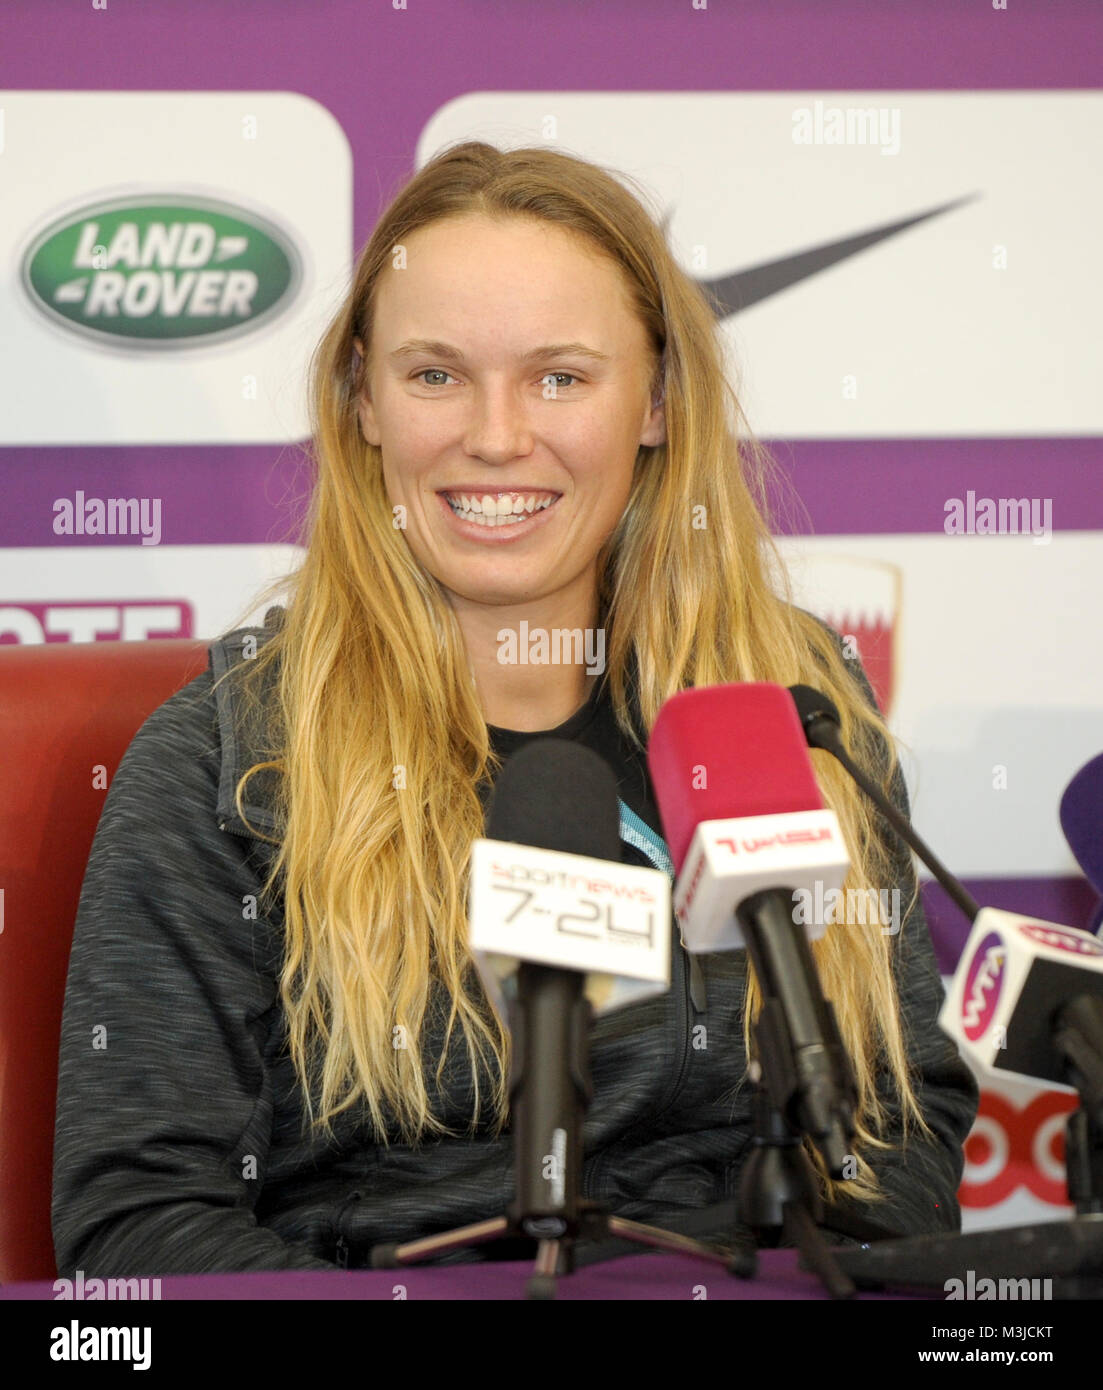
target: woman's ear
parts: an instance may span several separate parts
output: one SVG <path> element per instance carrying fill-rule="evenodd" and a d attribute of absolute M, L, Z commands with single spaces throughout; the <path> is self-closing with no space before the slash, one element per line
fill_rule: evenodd
<path fill-rule="evenodd" d="M 652 392 L 650 413 L 647 417 L 640 439 L 640 445 L 655 446 L 666 442 L 665 402 L 663 388 L 661 384 Z"/>
<path fill-rule="evenodd" d="M 650 385 L 650 408 L 645 418 L 640 440 L 642 446 L 656 446 L 666 442 L 665 399 L 665 381 L 666 353 L 665 346 L 654 363 Z"/>
<path fill-rule="evenodd" d="M 366 385 L 357 400 L 357 411 L 363 436 L 366 442 L 379 447 L 381 437 L 373 406 Z M 362 362 L 365 356 L 362 342 L 358 337 L 354 337 L 354 347 Z"/>

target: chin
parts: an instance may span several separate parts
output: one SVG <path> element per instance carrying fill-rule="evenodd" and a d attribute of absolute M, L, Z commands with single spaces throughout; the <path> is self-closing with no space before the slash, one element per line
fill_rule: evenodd
<path fill-rule="evenodd" d="M 473 588 L 467 587 L 449 586 L 451 593 L 468 603 L 489 606 L 502 607 L 520 604 L 540 597 L 539 592 L 534 592 L 531 588 L 519 589 L 514 585 L 504 585 Z"/>

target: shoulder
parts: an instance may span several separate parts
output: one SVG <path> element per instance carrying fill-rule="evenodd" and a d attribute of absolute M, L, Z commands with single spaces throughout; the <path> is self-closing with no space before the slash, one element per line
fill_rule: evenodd
<path fill-rule="evenodd" d="M 128 798 L 160 795 L 170 783 L 175 795 L 190 795 L 218 800 L 220 812 L 242 757 L 241 715 L 236 683 L 219 680 L 245 662 L 272 636 L 279 619 L 273 619 L 270 609 L 263 627 L 243 627 L 223 635 L 208 644 L 208 667 L 152 711 L 136 731 L 117 770 Z"/>
<path fill-rule="evenodd" d="M 283 626 L 285 611 L 282 607 L 274 606 L 266 611 L 263 624 L 259 626 L 245 626 L 223 634 L 209 644 L 210 671 L 216 690 L 222 677 L 238 668 L 243 668 L 272 638 Z"/>

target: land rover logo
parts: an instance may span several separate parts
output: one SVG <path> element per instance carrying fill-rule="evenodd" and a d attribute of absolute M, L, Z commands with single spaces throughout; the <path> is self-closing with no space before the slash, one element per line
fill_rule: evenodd
<path fill-rule="evenodd" d="M 87 337 L 135 348 L 195 346 L 245 333 L 289 308 L 302 281 L 301 259 L 289 238 L 272 224 L 245 209 L 217 200 L 165 195 L 98 202 L 50 224 L 32 241 L 22 263 L 22 281 L 33 302 L 53 320 Z"/>

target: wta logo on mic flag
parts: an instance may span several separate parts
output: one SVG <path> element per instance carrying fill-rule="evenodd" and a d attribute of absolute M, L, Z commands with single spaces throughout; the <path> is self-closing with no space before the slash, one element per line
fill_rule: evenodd
<path fill-rule="evenodd" d="M 968 969 L 963 998 L 962 1020 L 966 1036 L 974 1042 L 986 1032 L 993 1018 L 999 999 L 1007 953 L 999 933 L 991 932 L 983 940 L 975 952 Z"/>

